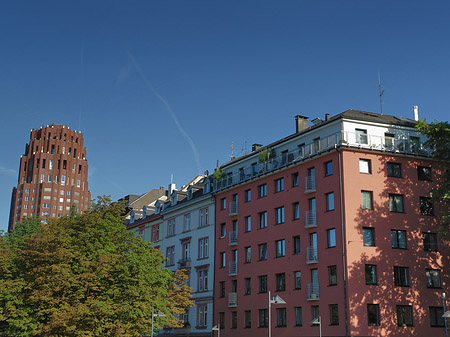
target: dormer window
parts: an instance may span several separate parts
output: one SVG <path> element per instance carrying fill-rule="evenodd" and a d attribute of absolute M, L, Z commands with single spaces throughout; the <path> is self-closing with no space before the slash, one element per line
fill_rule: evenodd
<path fill-rule="evenodd" d="M 171 198 L 171 206 L 173 206 L 177 205 L 177 193 L 175 192 L 173 192 Z"/>
<path fill-rule="evenodd" d="M 155 206 L 155 214 L 160 214 L 161 209 L 161 205 L 159 201 L 160 200 L 156 201 Z"/>
<path fill-rule="evenodd" d="M 187 195 L 189 201 L 190 199 L 191 201 L 193 194 L 192 187 L 191 186 L 188 190 L 188 197 Z"/>
<path fill-rule="evenodd" d="M 143 212 L 142 217 L 144 219 L 147 217 L 146 212 L 147 210 L 145 204 L 142 209 L 142 214 Z"/>
<path fill-rule="evenodd" d="M 210 182 L 209 178 L 206 178 L 203 183 L 203 194 L 206 194 L 210 192 Z"/>
<path fill-rule="evenodd" d="M 130 224 L 134 223 L 135 221 L 135 213 L 133 209 L 130 214 Z"/>

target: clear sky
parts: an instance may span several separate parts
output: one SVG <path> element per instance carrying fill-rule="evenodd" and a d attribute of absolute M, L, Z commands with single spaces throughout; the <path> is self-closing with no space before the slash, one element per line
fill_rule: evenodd
<path fill-rule="evenodd" d="M 19 159 L 29 138 L 30 129 L 53 123 L 62 123 L 84 134 L 90 173 L 89 182 L 93 196 L 110 195 L 114 200 L 129 194 L 138 194 L 169 184 L 171 173 L 178 188 L 196 175 L 228 161 L 233 142 L 237 156 L 249 151 L 253 143 L 267 144 L 295 131 L 294 116 L 298 114 L 323 118 L 325 113 L 336 114 L 350 108 L 378 112 L 378 72 L 385 90 L 383 112 L 413 118 L 412 105 L 420 105 L 420 118 L 448 120 L 450 109 L 450 1 L 391 1 L 302 0 L 292 1 L 237 0 L 83 1 L 11 1 L 0 1 L 0 143 L 0 229 L 7 229 L 12 186 L 16 185 Z"/>

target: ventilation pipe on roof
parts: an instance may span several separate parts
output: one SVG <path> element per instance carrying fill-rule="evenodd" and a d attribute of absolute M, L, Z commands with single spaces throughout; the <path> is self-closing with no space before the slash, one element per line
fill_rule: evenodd
<path fill-rule="evenodd" d="M 331 114 L 327 113 L 325 115 L 325 121 L 328 121 L 330 119 L 330 115 Z"/>
<path fill-rule="evenodd" d="M 416 105 L 414 105 L 413 108 L 414 116 L 414 120 L 417 121 L 419 120 L 419 107 Z"/>
<path fill-rule="evenodd" d="M 300 116 L 302 115 L 297 115 L 295 116 L 296 124 L 296 133 L 298 133 L 308 128 L 308 118 L 310 117 Z"/>

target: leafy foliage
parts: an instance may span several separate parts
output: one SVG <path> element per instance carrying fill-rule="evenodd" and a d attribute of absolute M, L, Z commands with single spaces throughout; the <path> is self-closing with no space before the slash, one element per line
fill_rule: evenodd
<path fill-rule="evenodd" d="M 122 223 L 122 205 L 112 202 L 106 197 L 102 197 L 92 206 L 90 211 L 82 215 L 75 214 L 42 224 L 37 220 L 27 220 L 13 232 L 0 237 L 0 336 L 139 336 L 151 333 L 152 308 L 167 315 L 155 321 L 155 328 L 181 325 L 176 316 L 187 306 L 192 305 L 190 288 L 180 284 L 180 276 L 162 267 L 164 259 L 161 253 L 140 238 L 128 232 Z"/>
<path fill-rule="evenodd" d="M 446 235 L 450 234 L 450 182 L 450 126 L 449 122 L 440 122 L 428 123 L 424 120 L 418 122 L 417 129 L 426 136 L 429 137 L 425 145 L 433 149 L 432 157 L 439 162 L 439 171 L 436 175 L 438 186 L 437 188 L 433 189 L 432 193 L 435 203 L 439 204 L 440 215 L 441 215 L 443 221 L 442 228 L 442 234 Z"/>

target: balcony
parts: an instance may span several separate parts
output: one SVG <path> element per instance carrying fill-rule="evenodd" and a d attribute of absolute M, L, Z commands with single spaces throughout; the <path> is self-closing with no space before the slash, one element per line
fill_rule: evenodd
<path fill-rule="evenodd" d="M 229 246 L 233 246 L 238 244 L 238 233 L 234 231 L 230 232 L 229 233 Z"/>
<path fill-rule="evenodd" d="M 316 217 L 316 213 L 315 210 L 309 210 L 305 212 L 305 228 L 308 228 L 317 227 Z"/>
<path fill-rule="evenodd" d="M 305 177 L 305 194 L 308 194 L 316 191 L 315 176 L 309 176 Z"/>
<path fill-rule="evenodd" d="M 404 136 L 396 133 L 395 137 L 380 136 L 369 134 L 363 134 L 346 131 L 341 131 L 336 133 L 326 136 L 285 153 L 273 156 L 264 162 L 252 163 L 249 162 L 247 167 L 241 168 L 237 171 L 233 172 L 226 172 L 223 178 L 213 181 L 213 192 L 215 192 L 246 182 L 262 175 L 270 173 L 293 164 L 301 162 L 319 154 L 343 146 L 353 148 L 364 148 L 370 150 L 417 155 L 426 157 L 431 155 L 432 149 L 425 148 L 422 143 L 405 139 L 396 139 Z M 304 188 L 306 193 L 313 192 L 313 190 Z M 275 152 L 279 149 L 274 148 Z"/>
<path fill-rule="evenodd" d="M 238 215 L 238 206 L 237 202 L 233 201 L 234 202 L 230 202 L 229 207 L 229 215 L 232 216 Z"/>
<path fill-rule="evenodd" d="M 307 300 L 318 300 L 320 299 L 319 294 L 319 286 L 318 282 L 308 283 L 307 296 Z"/>
<path fill-rule="evenodd" d="M 190 268 L 191 266 L 191 259 L 182 259 L 178 261 L 178 267 L 179 269 L 186 268 Z"/>
<path fill-rule="evenodd" d="M 229 267 L 228 276 L 236 276 L 238 274 L 237 271 L 237 263 L 236 261 L 232 261 L 230 262 L 229 263 Z"/>
<path fill-rule="evenodd" d="M 237 307 L 237 292 L 229 292 L 228 295 L 228 307 Z"/>
<path fill-rule="evenodd" d="M 317 247 L 312 246 L 308 246 L 306 252 L 306 262 L 307 264 L 318 263 L 318 256 Z"/>

